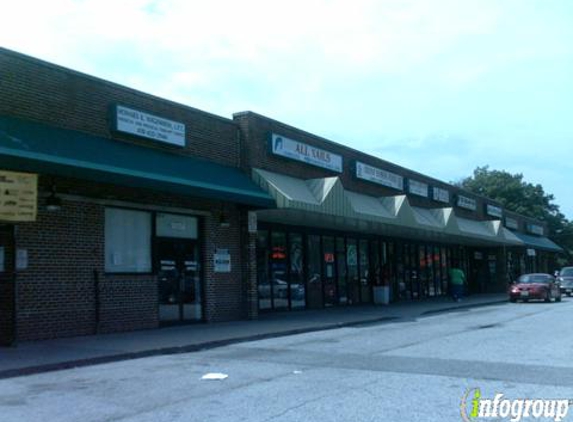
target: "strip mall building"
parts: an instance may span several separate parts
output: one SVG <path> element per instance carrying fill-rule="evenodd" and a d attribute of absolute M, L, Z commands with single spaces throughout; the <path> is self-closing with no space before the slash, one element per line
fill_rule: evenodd
<path fill-rule="evenodd" d="M 241 112 L 227 119 L 0 48 L 0 344 L 29 340 L 154 328 L 165 324 L 257 318 L 262 312 L 409 301 L 448 294 L 448 268 L 457 264 L 468 274 L 468 293 L 504 291 L 509 277 L 523 272 L 552 270 L 554 254 L 561 249 L 547 238 L 546 224 L 504 210 L 500 204 L 415 172 L 252 112 Z"/>

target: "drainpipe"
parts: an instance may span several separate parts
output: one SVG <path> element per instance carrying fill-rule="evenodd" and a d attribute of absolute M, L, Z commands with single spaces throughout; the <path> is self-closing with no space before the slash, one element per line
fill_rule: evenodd
<path fill-rule="evenodd" d="M 17 260 L 17 244 L 16 240 L 17 236 L 17 225 L 14 224 L 12 234 L 13 256 L 12 268 L 13 272 L 13 299 L 12 308 L 13 312 L 12 317 L 12 338 L 10 342 L 10 346 L 17 346 L 18 340 L 18 287 L 17 266 L 16 268 Z"/>
<path fill-rule="evenodd" d="M 94 322 L 95 320 L 94 330 L 94 334 L 98 334 L 100 326 L 100 286 L 99 273 L 97 269 L 93 269 L 94 285 L 94 296 L 95 303 L 94 305 L 95 311 Z"/>

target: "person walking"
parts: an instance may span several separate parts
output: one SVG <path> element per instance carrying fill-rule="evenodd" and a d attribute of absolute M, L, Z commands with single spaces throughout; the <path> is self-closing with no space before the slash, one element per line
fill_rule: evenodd
<path fill-rule="evenodd" d="M 453 265 L 449 272 L 452 289 L 452 296 L 453 300 L 458 302 L 462 300 L 464 286 L 465 280 L 465 274 L 462 269 L 458 268 L 458 265 Z"/>

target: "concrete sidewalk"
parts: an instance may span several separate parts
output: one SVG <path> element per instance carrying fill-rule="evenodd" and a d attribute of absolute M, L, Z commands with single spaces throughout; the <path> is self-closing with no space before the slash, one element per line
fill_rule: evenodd
<path fill-rule="evenodd" d="M 191 352 L 241 342 L 336 328 L 401 320 L 411 320 L 438 313 L 502 303 L 507 301 L 507 294 L 484 294 L 471 296 L 460 302 L 454 302 L 446 298 L 436 298 L 417 302 L 401 303 L 383 306 L 338 307 L 324 310 L 289 312 L 262 315 L 258 320 L 207 324 L 198 324 L 124 333 L 88 336 L 31 342 L 24 342 L 13 348 L 0 348 L 0 379 L 62 369 L 157 355 Z"/>

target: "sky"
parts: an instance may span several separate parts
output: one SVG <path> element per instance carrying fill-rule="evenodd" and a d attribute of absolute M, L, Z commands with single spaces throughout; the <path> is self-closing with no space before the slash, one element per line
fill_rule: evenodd
<path fill-rule="evenodd" d="M 542 185 L 547 193 L 551 193 L 567 218 L 573 219 L 573 197 L 569 183 L 573 175 L 573 0 L 292 0 L 288 1 L 230 0 L 49 0 L 3 0 L 0 45 L 23 53 L 229 118 L 234 112 L 250 110 L 450 183 L 471 175 L 477 165 L 524 175 L 525 181 Z"/>

